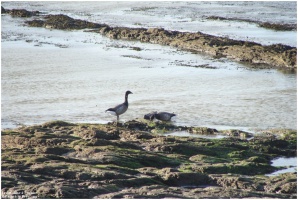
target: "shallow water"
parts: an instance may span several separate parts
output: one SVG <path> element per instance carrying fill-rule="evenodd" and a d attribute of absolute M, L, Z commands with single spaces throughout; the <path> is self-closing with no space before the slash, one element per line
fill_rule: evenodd
<path fill-rule="evenodd" d="M 221 139 L 226 137 L 228 136 L 220 135 L 210 135 L 196 134 L 192 134 L 186 131 L 174 131 L 176 132 L 165 133 L 167 134 L 162 134 L 160 135 L 168 136 L 172 136 L 187 137 L 196 137 L 200 138 L 215 139 Z"/>
<path fill-rule="evenodd" d="M 272 160 L 272 164 L 271 165 L 276 167 L 280 166 L 284 167 L 288 167 L 285 169 L 279 170 L 275 172 L 270 174 L 265 174 L 268 176 L 273 176 L 278 175 L 284 173 L 292 172 L 296 172 L 297 174 L 297 157 L 285 158 L 287 157 L 282 157 Z"/>
<path fill-rule="evenodd" d="M 41 11 L 47 14 L 59 14 L 63 13 L 75 18 L 78 18 L 98 23 L 105 23 L 112 26 L 141 27 L 159 27 L 172 30 L 196 32 L 198 31 L 217 36 L 225 36 L 234 39 L 238 39 L 257 42 L 266 45 L 278 43 L 286 44 L 292 46 L 297 46 L 297 31 L 276 31 L 258 27 L 255 23 L 251 23 L 235 21 L 231 21 L 205 20 L 209 16 L 217 16 L 229 18 L 235 18 L 265 22 L 295 24 L 297 23 L 297 6 L 296 2 L 227 2 L 212 2 L 208 1 L 186 2 L 158 2 L 143 1 L 139 2 L 61 2 L 58 4 L 54 2 L 2 2 L 3 8 L 11 9 L 16 8 Z"/>
<path fill-rule="evenodd" d="M 1 96 L 2 110 L 1 123 L 3 128 L 9 128 L 23 124 L 35 124 L 53 120 L 64 120 L 72 122 L 93 122 L 104 123 L 115 120 L 114 116 L 107 115 L 104 111 L 108 108 L 124 101 L 124 94 L 127 89 L 133 92 L 129 97 L 129 110 L 121 116 L 120 120 L 125 121 L 137 118 L 142 118 L 144 114 L 154 111 L 165 111 L 177 113 L 177 119 L 175 124 L 180 125 L 237 128 L 246 129 L 289 128 L 296 129 L 297 114 L 296 83 L 296 74 L 288 74 L 275 70 L 254 70 L 243 64 L 224 59 L 216 59 L 206 55 L 199 55 L 181 51 L 169 47 L 130 41 L 111 40 L 98 34 L 81 31 L 65 31 L 26 27 L 22 25 L 25 19 L 14 18 L 3 14 L 2 19 L 2 78 L 1 82 L 2 92 Z M 71 14 L 77 17 L 96 20 L 104 15 L 105 23 L 112 22 L 124 25 L 134 25 L 130 12 L 136 6 L 131 4 L 117 3 L 118 7 L 112 7 L 110 2 L 105 4 L 101 4 L 102 8 L 96 11 L 98 7 L 85 3 L 80 3 L 80 11 L 77 10 L 78 4 L 62 3 L 57 10 L 51 12 Z M 2 4 L 6 8 L 25 8 L 31 10 L 51 11 L 58 4 L 51 2 L 6 2 Z M 138 20 L 145 24 L 152 18 L 149 10 L 137 11 Z M 277 32 L 274 37 L 281 42 L 286 42 L 288 38 Z M 153 9 L 153 13 L 162 11 L 166 3 L 159 8 Z M 164 19 L 177 20 L 173 15 L 168 14 Z M 147 3 L 143 2 L 139 7 L 147 7 Z M 167 28 L 168 21 L 164 20 L 163 26 Z M 132 47 L 139 47 L 142 51 L 137 51 Z M 186 4 L 185 10 L 192 4 Z M 268 41 L 275 42 L 269 36 Z M 152 26 L 157 21 L 152 20 Z M 284 19 L 291 20 L 289 16 Z M 118 21 L 120 16 L 123 20 Z"/>

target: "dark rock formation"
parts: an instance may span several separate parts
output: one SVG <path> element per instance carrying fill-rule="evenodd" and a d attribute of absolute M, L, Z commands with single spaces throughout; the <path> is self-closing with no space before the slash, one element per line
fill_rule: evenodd
<path fill-rule="evenodd" d="M 1 5 L 1 14 L 7 13 L 6 12 L 6 11 Z"/>
<path fill-rule="evenodd" d="M 1 12 L 2 14 L 7 13 L 11 15 L 13 17 L 19 17 L 26 18 L 39 15 L 41 13 L 38 11 L 28 11 L 24 9 L 11 9 L 13 10 L 4 9 L 1 5 Z"/>
<path fill-rule="evenodd" d="M 216 57 L 226 57 L 237 61 L 250 63 L 258 65 L 268 65 L 272 67 L 291 69 L 297 69 L 297 48 L 280 44 L 268 46 L 264 46 L 258 43 L 231 39 L 224 37 L 218 37 L 198 32 L 194 33 L 188 32 L 171 31 L 160 28 L 138 28 L 116 27 L 111 27 L 105 24 L 94 23 L 72 18 L 61 14 L 59 15 L 48 15 L 44 16 L 44 20 L 40 19 L 36 19 L 26 22 L 29 26 L 71 30 L 72 29 L 84 29 L 88 28 L 94 31 L 113 39 L 138 40 L 138 41 L 171 46 L 184 50 L 191 51 L 195 53 L 206 53 Z M 13 16 L 26 17 L 37 15 L 38 11 L 31 12 L 24 10 L 16 10 L 6 11 L 2 6 L 2 10 L 9 13 Z M 264 22 L 264 26 L 268 26 Z"/>
<path fill-rule="evenodd" d="M 297 178 L 295 173 L 289 173 L 272 177 L 260 176 L 263 174 L 272 172 L 279 169 L 270 165 L 270 160 L 281 155 L 296 156 L 297 142 L 295 131 L 281 130 L 274 137 L 264 134 L 249 140 L 242 140 L 234 136 L 227 138 L 215 140 L 200 138 L 164 136 L 160 134 L 151 134 L 151 130 L 161 130 L 178 129 L 183 127 L 169 126 L 163 123 L 147 123 L 134 120 L 117 127 L 113 124 L 74 124 L 61 121 L 50 122 L 45 124 L 2 131 L 1 138 L 2 147 L 1 164 L 2 198 L 128 198 L 259 198 L 297 198 Z M 214 129 L 204 128 L 184 127 L 184 129 L 190 129 L 197 134 L 219 134 Z"/>
<path fill-rule="evenodd" d="M 83 20 L 79 20 L 71 18 L 65 15 L 61 15 L 49 15 L 45 16 L 45 21 L 41 20 L 34 20 L 25 22 L 30 26 L 35 27 L 41 27 L 57 29 L 76 29 L 95 28 L 99 28 L 105 26 L 100 24 L 89 22 Z"/>
<path fill-rule="evenodd" d="M 113 39 L 137 40 L 150 43 L 173 46 L 181 49 L 198 53 L 206 53 L 218 57 L 227 57 L 237 61 L 246 62 L 254 64 L 267 64 L 275 67 L 292 68 L 297 68 L 297 63 L 296 58 L 297 50 L 296 48 L 280 44 L 268 46 L 263 46 L 257 43 L 253 42 L 234 40 L 226 38 L 213 36 L 199 32 L 195 33 L 186 32 L 170 31 L 159 28 L 151 28 L 147 29 L 141 28 L 111 27 L 104 24 L 96 24 L 79 20 L 74 20 L 65 16 L 60 15 L 58 16 L 47 16 L 43 26 L 46 27 L 62 29 L 72 29 L 95 28 L 99 28 L 94 31 Z M 31 26 L 40 26 L 41 22 L 36 23 L 35 21 L 28 21 L 27 23 Z"/>
<path fill-rule="evenodd" d="M 235 21 L 246 22 L 258 24 L 259 26 L 264 28 L 271 29 L 278 31 L 288 31 L 297 30 L 297 28 L 296 24 L 282 24 L 276 23 L 262 22 L 254 20 L 238 18 L 232 18 L 216 16 L 209 16 L 205 18 L 209 20 L 220 20 Z"/>

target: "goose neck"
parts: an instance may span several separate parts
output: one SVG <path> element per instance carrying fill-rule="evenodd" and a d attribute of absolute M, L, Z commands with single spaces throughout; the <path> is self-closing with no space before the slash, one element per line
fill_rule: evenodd
<path fill-rule="evenodd" d="M 123 103 L 128 104 L 128 95 L 125 95 L 125 102 Z"/>

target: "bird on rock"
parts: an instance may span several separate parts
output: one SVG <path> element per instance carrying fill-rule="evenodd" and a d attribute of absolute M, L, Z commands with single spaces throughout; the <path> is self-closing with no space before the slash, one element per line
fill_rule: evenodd
<path fill-rule="evenodd" d="M 152 121 L 155 119 L 155 114 L 157 114 L 156 110 L 155 112 L 152 112 L 144 115 L 144 119 L 146 119 Z"/>
<path fill-rule="evenodd" d="M 173 113 L 163 112 L 157 112 L 159 113 L 155 113 L 154 116 L 156 119 L 163 121 L 171 121 L 171 118 L 177 115 Z"/>
<path fill-rule="evenodd" d="M 119 120 L 119 115 L 120 115 L 126 112 L 128 108 L 128 95 L 130 94 L 134 94 L 130 91 L 126 91 L 125 95 L 125 99 L 124 103 L 118 105 L 113 108 L 110 108 L 105 111 L 106 112 L 113 115 L 117 116 L 117 123 Z"/>

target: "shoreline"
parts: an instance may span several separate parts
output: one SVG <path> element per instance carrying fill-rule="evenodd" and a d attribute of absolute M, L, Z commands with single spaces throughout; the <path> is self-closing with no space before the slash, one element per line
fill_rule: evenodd
<path fill-rule="evenodd" d="M 110 123 L 72 123 L 64 121 L 53 121 L 18 127 L 1 131 L 1 198 L 8 198 L 118 198 L 194 198 L 274 198 L 297 199 L 297 171 L 268 176 L 283 169 L 288 169 L 294 166 L 274 166 L 271 162 L 277 158 L 297 158 L 297 130 L 279 128 L 267 130 L 257 130 L 258 134 L 236 129 L 220 130 L 208 127 L 179 126 L 168 123 L 151 122 L 128 117 L 135 120 L 126 121 L 122 124 Z M 252 42 L 246 42 L 199 33 L 180 32 L 154 28 L 145 29 L 121 27 L 111 27 L 105 24 L 97 24 L 81 20 L 77 20 L 64 15 L 43 15 L 37 11 L 17 10 L 8 13 L 16 17 L 28 17 L 37 16 L 41 19 L 25 22 L 33 26 L 51 29 L 64 29 L 67 36 L 67 30 L 87 29 L 113 39 L 137 40 L 145 42 L 171 46 L 195 53 L 203 52 L 212 55 L 216 58 L 225 57 L 241 62 L 255 63 L 256 68 L 264 67 L 264 62 L 278 62 L 276 66 L 269 64 L 269 68 L 279 68 L 295 71 L 297 67 L 296 60 L 296 48 L 283 45 L 275 45 L 265 46 Z M 171 132 L 186 133 L 185 135 L 170 135 Z M 7 11 L 2 6 L 2 13 Z M 246 118 L 241 118 L 240 125 Z M 140 47 L 134 47 L 137 52 Z M 213 67 L 206 65 L 200 67 Z M 80 114 L 80 119 L 85 118 Z"/>
<path fill-rule="evenodd" d="M 135 40 L 143 42 L 157 44 L 174 47 L 181 50 L 190 51 L 194 53 L 205 53 L 217 58 L 225 57 L 238 62 L 249 63 L 253 65 L 257 68 L 272 68 L 293 70 L 297 70 L 297 48 L 285 45 L 279 44 L 264 46 L 258 43 L 239 40 L 235 40 L 224 37 L 218 37 L 198 32 L 197 33 L 173 31 L 166 30 L 162 28 L 138 28 L 116 27 L 112 27 L 106 24 L 101 24 L 75 19 L 63 14 L 57 15 L 43 15 L 38 11 L 29 11 L 22 9 L 5 10 L 2 6 L 2 13 L 6 13 L 16 17 L 23 17 L 28 18 L 36 16 L 44 18 L 36 20 L 26 21 L 25 24 L 30 27 L 41 27 L 51 29 L 71 30 L 86 29 L 91 32 L 95 32 L 112 39 Z"/>
<path fill-rule="evenodd" d="M 268 131 L 271 132 L 279 132 L 282 130 L 288 130 L 297 131 L 297 129 L 293 128 L 278 127 L 258 128 L 246 127 L 242 126 L 220 125 L 187 125 L 181 124 L 177 125 L 174 120 L 174 122 L 169 123 L 171 124 L 173 129 L 169 130 L 173 132 L 178 131 L 187 131 L 186 127 L 191 128 L 200 128 L 205 127 L 209 129 L 213 129 L 218 131 L 219 132 L 226 132 L 230 130 L 236 130 L 241 132 L 245 132 L 251 135 L 257 134 Z M 4 122 L 4 127 L 3 129 L 1 125 L 1 131 L 7 131 L 17 129 L 24 127 L 36 126 L 40 124 L 47 123 L 47 121 L 43 122 L 25 123 L 14 122 L 10 121 L 12 122 Z M 115 121 L 108 120 L 90 121 L 72 121 L 56 119 L 54 120 L 49 120 L 52 121 L 63 121 L 74 124 L 92 124 L 94 125 L 99 124 L 104 125 L 108 125 L 112 123 L 115 123 Z M 130 121 L 141 121 L 143 122 L 147 120 L 145 120 L 139 118 L 123 121 L 118 122 L 121 124 L 124 124 Z M 158 123 L 158 121 L 155 121 L 151 123 Z M 179 127 L 174 129 L 173 127 Z"/>
<path fill-rule="evenodd" d="M 254 20 L 245 19 L 239 18 L 234 17 L 234 18 L 225 17 L 215 16 L 210 16 L 205 19 L 215 20 L 226 21 L 234 21 L 245 22 L 257 24 L 260 28 L 261 27 L 277 31 L 288 31 L 297 30 L 297 28 L 296 24 L 285 24 L 275 23 L 265 22 Z"/>
<path fill-rule="evenodd" d="M 57 198 L 183 198 L 214 198 L 215 196 L 223 198 L 297 198 L 297 178 L 296 173 L 288 173 L 272 176 L 264 175 L 285 168 L 272 166 L 271 160 L 278 157 L 292 157 L 297 155 L 297 132 L 288 130 L 272 133 L 267 132 L 248 140 L 238 138 L 241 133 L 232 129 L 229 133 L 237 135 L 219 139 L 214 139 L 191 137 L 163 136 L 162 134 L 171 129 L 184 129 L 193 134 L 216 134 L 218 130 L 201 127 L 197 128 L 189 127 L 178 127 L 168 124 L 133 120 L 118 126 L 114 123 L 104 124 L 75 124 L 62 121 L 53 121 L 38 125 L 18 128 L 13 130 L 2 131 L 2 197 L 10 197 L 14 195 L 18 197 Z"/>

